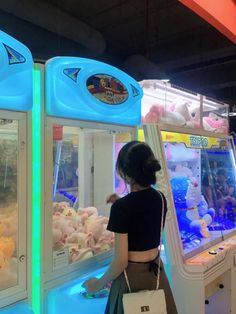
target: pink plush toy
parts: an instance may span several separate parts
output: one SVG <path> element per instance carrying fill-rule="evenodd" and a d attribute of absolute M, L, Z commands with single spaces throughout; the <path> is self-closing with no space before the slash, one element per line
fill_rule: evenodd
<path fill-rule="evenodd" d="M 90 233 L 91 232 L 95 241 L 97 242 L 102 235 L 104 230 L 104 224 L 107 224 L 108 222 L 108 218 L 106 217 L 96 217 L 98 218 L 93 218 L 89 219 L 86 221 L 86 225 L 85 227 L 86 233 Z"/>
<path fill-rule="evenodd" d="M 143 121 L 143 123 L 159 123 L 164 114 L 164 106 L 160 104 L 153 104 L 150 109 L 148 113 L 144 116 Z"/>
<path fill-rule="evenodd" d="M 56 250 L 62 249 L 65 245 L 65 238 L 63 238 L 63 235 L 61 230 L 54 228 L 53 229 L 53 233 L 52 231 L 53 239 L 53 249 Z"/>
<path fill-rule="evenodd" d="M 67 243 L 77 244 L 75 245 L 80 249 L 88 247 L 88 244 L 92 237 L 92 233 L 91 232 L 87 234 L 85 233 L 77 232 L 73 232 L 67 239 Z"/>
<path fill-rule="evenodd" d="M 72 263 L 89 258 L 93 256 L 92 250 L 89 248 L 85 248 L 79 249 L 75 247 L 72 247 L 69 249 L 70 259 Z"/>
<path fill-rule="evenodd" d="M 143 119 L 143 123 L 157 123 L 161 122 L 161 123 L 174 125 L 179 126 L 185 126 L 187 121 L 191 119 L 191 117 L 188 110 L 188 105 L 189 104 L 184 101 L 180 101 L 178 102 L 174 102 L 165 106 L 161 104 L 153 104 L 149 111 L 145 116 Z"/>
<path fill-rule="evenodd" d="M 208 116 L 207 117 L 203 117 L 203 128 L 206 130 L 211 131 L 217 133 L 223 133 L 227 134 L 228 132 L 228 124 L 227 119 L 221 117 L 211 112 L 210 112 Z"/>

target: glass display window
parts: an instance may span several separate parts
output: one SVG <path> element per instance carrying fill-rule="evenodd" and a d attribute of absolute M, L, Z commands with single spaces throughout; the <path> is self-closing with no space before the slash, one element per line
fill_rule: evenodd
<path fill-rule="evenodd" d="M 201 129 L 201 112 L 200 95 L 196 93 L 185 90 L 161 81 L 155 80 L 147 80 L 140 83 L 144 91 L 144 95 L 142 99 L 142 124 L 153 123 L 158 123 L 177 126 L 181 127 L 194 128 Z"/>
<path fill-rule="evenodd" d="M 115 162 L 119 152 L 125 143 L 131 140 L 131 133 L 124 131 L 115 131 L 100 129 L 73 127 L 75 126 L 53 125 L 53 175 L 52 198 L 52 220 L 53 270 L 82 261 L 111 250 L 114 243 L 114 234 L 106 229 L 110 212 L 110 204 L 106 204 L 106 200 L 107 196 L 114 192 L 123 195 L 127 193 L 127 188 L 116 172 L 115 166 Z"/>
<path fill-rule="evenodd" d="M 16 286 L 18 282 L 17 256 L 18 246 L 18 193 L 17 189 L 18 147 L 18 121 L 9 119 L 0 119 L 0 194 L 0 260 L 0 291 Z"/>
<path fill-rule="evenodd" d="M 233 147 L 230 138 L 210 137 L 198 135 L 162 131 L 161 134 L 170 182 L 180 238 L 182 243 L 183 257 L 188 258 L 201 251 L 223 240 L 231 235 L 235 232 L 236 212 L 236 192 L 235 159 Z"/>
<path fill-rule="evenodd" d="M 0 114 L 0 296 L 1 304 L 8 304 L 7 297 L 15 294 L 20 291 L 23 292 L 26 288 L 26 265 L 25 261 L 26 249 L 26 230 L 20 227 L 25 226 L 26 220 L 26 208 L 27 204 L 26 197 L 26 161 L 25 138 L 25 129 L 23 125 L 25 121 L 22 114 L 11 114 L 1 111 Z"/>
<path fill-rule="evenodd" d="M 185 128 L 202 129 L 216 133 L 229 134 L 229 124 L 228 120 L 229 110 L 229 105 L 201 95 L 166 82 L 158 80 L 145 80 L 140 82 L 143 89 L 144 95 L 142 99 L 142 124 L 158 124 L 169 125 L 177 127 Z"/>

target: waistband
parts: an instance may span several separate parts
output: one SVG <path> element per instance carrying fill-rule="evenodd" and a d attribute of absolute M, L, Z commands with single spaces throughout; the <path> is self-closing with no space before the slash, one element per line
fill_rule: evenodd
<path fill-rule="evenodd" d="M 156 262 L 159 257 L 159 253 L 154 259 L 146 262 L 142 262 L 136 261 L 128 260 L 128 263 L 137 264 L 149 264 L 155 262 Z"/>

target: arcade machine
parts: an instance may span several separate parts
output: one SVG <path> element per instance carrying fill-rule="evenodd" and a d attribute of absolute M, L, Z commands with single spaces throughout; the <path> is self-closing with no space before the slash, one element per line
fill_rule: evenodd
<path fill-rule="evenodd" d="M 31 274 L 30 254 L 31 250 L 30 236 L 31 230 L 27 225 L 31 218 L 31 190 L 30 185 L 31 165 L 30 161 L 31 155 L 30 119 L 32 106 L 32 75 L 33 63 L 31 53 L 24 45 L 0 30 L 0 313 L 8 314 L 12 313 L 23 314 L 28 314 L 32 313 L 29 305 L 31 302 L 31 286 L 30 282 Z"/>
<path fill-rule="evenodd" d="M 169 276 L 178 310 L 182 314 L 190 314 L 216 313 L 221 314 L 236 313 L 236 302 L 234 296 L 236 292 L 236 269 L 235 265 L 236 247 L 236 193 L 235 189 L 236 179 L 235 158 L 232 139 L 228 134 L 228 123 L 227 118 L 228 106 L 198 94 L 184 90 L 172 85 L 158 81 L 147 80 L 140 83 L 144 92 L 142 104 L 142 117 L 144 128 L 145 139 L 151 146 L 160 160 L 163 167 L 163 179 L 159 181 L 159 188 L 166 194 L 169 210 L 165 230 L 165 266 Z"/>
<path fill-rule="evenodd" d="M 42 149 L 42 160 L 45 167 L 41 167 L 42 171 L 42 194 L 41 202 L 43 209 L 41 220 L 44 240 L 43 244 L 44 250 L 41 257 L 42 283 L 42 294 L 45 301 L 41 312 L 51 314 L 72 313 L 76 311 L 80 313 L 104 313 L 106 300 L 109 290 L 109 285 L 94 295 L 86 294 L 81 285 L 86 278 L 92 276 L 101 276 L 111 258 L 114 239 L 114 234 L 106 230 L 110 207 L 106 202 L 106 197 L 113 192 L 126 193 L 125 188 L 115 173 L 115 157 L 124 143 L 136 138 L 136 125 L 140 124 L 141 116 L 141 103 L 142 91 L 138 83 L 125 73 L 109 65 L 89 59 L 70 57 L 57 57 L 47 61 L 45 68 L 37 64 L 35 70 L 39 75 L 39 83 L 42 87 L 41 102 L 43 112 L 41 126 L 45 125 L 39 145 L 44 142 Z M 43 106 L 43 97 L 45 97 L 45 106 Z"/>

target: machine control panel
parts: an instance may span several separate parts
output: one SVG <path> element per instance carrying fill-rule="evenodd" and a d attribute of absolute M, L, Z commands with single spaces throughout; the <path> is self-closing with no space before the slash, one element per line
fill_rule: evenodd
<path fill-rule="evenodd" d="M 203 266 L 205 270 L 206 270 L 212 267 L 220 262 L 224 259 L 226 254 L 231 250 L 236 249 L 236 238 L 235 236 L 233 237 L 228 239 L 222 242 L 217 245 L 210 248 L 210 249 L 206 250 L 199 254 L 185 261 L 185 264 L 188 265 L 195 266 L 193 265 L 199 266 Z"/>

